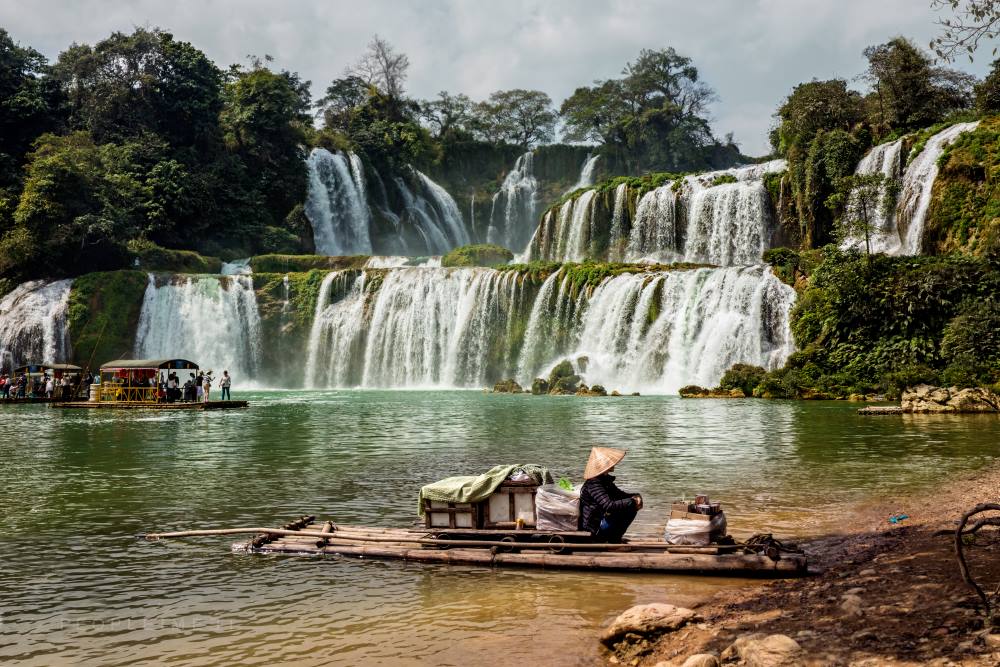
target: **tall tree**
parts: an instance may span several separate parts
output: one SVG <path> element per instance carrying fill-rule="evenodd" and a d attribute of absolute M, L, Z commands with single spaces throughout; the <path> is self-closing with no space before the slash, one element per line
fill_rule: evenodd
<path fill-rule="evenodd" d="M 503 142 L 527 148 L 550 142 L 554 135 L 557 116 L 552 107 L 552 102 L 548 95 L 541 91 L 520 89 L 493 92 L 487 101 L 477 104 L 475 108 L 475 129 L 485 140 L 496 143 Z"/>
<path fill-rule="evenodd" d="M 113 141 L 148 133 L 160 134 L 175 146 L 206 145 L 218 139 L 218 117 L 222 107 L 221 89 L 222 73 L 202 52 L 188 43 L 176 41 L 170 33 L 157 29 L 138 28 L 131 35 L 118 32 L 92 46 L 74 44 L 60 55 L 52 71 L 67 95 L 71 125 L 75 128 L 89 131 L 98 142 Z"/>
<path fill-rule="evenodd" d="M 874 101 L 873 107 L 874 123 L 877 127 L 913 130 L 932 125 L 952 111 L 970 107 L 972 98 L 971 91 L 974 80 L 970 75 L 933 65 L 931 58 L 907 39 L 898 37 L 883 44 L 868 47 L 863 51 L 870 64 L 864 76 L 873 89 Z"/>
<path fill-rule="evenodd" d="M 224 91 L 224 106 L 221 119 L 227 145 L 239 155 L 248 172 L 257 183 L 271 224 L 278 224 L 296 204 L 305 198 L 306 178 L 301 147 L 305 142 L 305 130 L 311 121 L 310 112 L 309 82 L 301 80 L 297 74 L 288 71 L 274 72 L 267 65 L 268 60 L 253 59 L 250 68 L 231 67 Z"/>
<path fill-rule="evenodd" d="M 436 136 L 441 137 L 452 131 L 466 129 L 473 116 L 473 102 L 469 97 L 463 94 L 452 95 L 446 91 L 441 91 L 436 99 L 421 101 L 420 106 L 420 117 L 431 129 Z"/>
<path fill-rule="evenodd" d="M 354 64 L 347 69 L 346 76 L 354 76 L 375 87 L 392 100 L 402 100 L 405 90 L 405 82 L 408 74 L 409 60 L 405 54 L 396 51 L 390 43 L 376 34 L 369 43 L 365 54 Z"/>
<path fill-rule="evenodd" d="M 49 70 L 46 59 L 37 50 L 16 44 L 7 32 L 0 27 L 0 188 L 15 184 L 21 177 L 20 166 L 33 140 L 42 133 L 57 128 L 61 101 L 58 88 L 47 74 Z"/>
<path fill-rule="evenodd" d="M 700 80 L 698 71 L 690 59 L 677 53 L 672 47 L 659 50 L 643 49 L 635 60 L 624 67 L 621 78 L 595 82 L 595 86 L 579 88 L 561 104 L 560 112 L 564 125 L 564 138 L 573 141 L 601 141 L 605 152 L 623 164 L 626 170 L 635 173 L 651 170 L 677 171 L 727 165 L 713 164 L 716 154 L 729 154 L 728 165 L 740 155 L 733 143 L 723 147 L 712 134 L 708 119 L 708 107 L 715 98 L 714 91 Z"/>

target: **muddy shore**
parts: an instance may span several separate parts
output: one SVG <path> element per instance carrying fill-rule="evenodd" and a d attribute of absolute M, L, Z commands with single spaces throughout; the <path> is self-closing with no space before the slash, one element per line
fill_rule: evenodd
<path fill-rule="evenodd" d="M 743 589 L 722 592 L 696 606 L 696 619 L 642 647 L 622 645 L 606 655 L 612 664 L 680 666 L 693 655 L 708 654 L 724 658 L 721 664 L 855 665 L 859 666 L 892 665 L 1000 665 L 1000 635 L 988 636 L 977 596 L 962 580 L 955 556 L 953 536 L 934 535 L 940 530 L 953 530 L 962 514 L 981 502 L 1000 502 L 1000 470 L 1000 466 L 943 480 L 938 489 L 884 502 L 877 500 L 845 510 L 843 531 L 799 543 L 822 573 L 812 578 L 770 582 Z M 987 528 L 969 551 L 971 570 L 995 591 L 1000 583 L 1000 531 Z M 726 650 L 739 639 L 759 633 L 760 638 L 780 634 L 792 639 L 768 658 Z M 889 523 L 888 518 L 903 513 L 910 517 L 898 524 Z M 691 607 L 690 601 L 650 600 Z M 690 664 L 717 664 L 706 658 Z"/>

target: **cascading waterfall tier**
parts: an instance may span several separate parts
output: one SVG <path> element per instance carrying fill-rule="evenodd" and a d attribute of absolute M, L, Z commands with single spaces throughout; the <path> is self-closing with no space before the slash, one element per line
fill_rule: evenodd
<path fill-rule="evenodd" d="M 921 253 L 927 212 L 931 201 L 933 187 L 938 171 L 937 163 L 946 147 L 961 134 L 976 129 L 977 122 L 957 123 L 930 137 L 919 154 L 914 155 L 904 170 L 902 150 L 903 139 L 873 147 L 858 164 L 855 173 L 861 175 L 882 173 L 887 179 L 899 181 L 899 194 L 893 209 L 892 202 L 884 202 L 885 197 L 890 196 L 888 189 L 883 188 L 880 204 L 871 221 L 872 233 L 870 237 L 871 251 L 895 255 L 913 255 Z M 844 240 L 844 247 L 865 248 L 865 238 L 858 235 Z M 883 212 L 888 208 L 894 213 L 887 215 Z"/>
<path fill-rule="evenodd" d="M 662 263 L 682 261 L 723 265 L 746 265 L 760 262 L 762 252 L 768 249 L 773 231 L 772 208 L 763 180 L 766 175 L 785 170 L 785 160 L 774 161 L 703 174 L 665 183 L 641 194 L 623 183 L 615 187 L 612 202 L 607 194 L 591 189 L 562 204 L 556 216 L 551 209 L 544 216 L 524 255 L 526 260 L 577 261 L 583 259 Z M 630 202 L 634 203 L 634 216 L 627 215 Z"/>
<path fill-rule="evenodd" d="M 150 273 L 138 323 L 134 351 L 137 358 L 185 358 L 197 363 L 205 370 L 213 369 L 218 377 L 222 370 L 228 370 L 236 382 L 244 385 L 257 377 L 261 356 L 261 322 L 251 276 L 177 275 L 158 276 Z"/>
<path fill-rule="evenodd" d="M 902 147 L 903 139 L 877 145 L 865 155 L 855 169 L 855 174 L 860 175 L 882 174 L 887 180 L 899 180 L 902 175 Z M 900 253 L 902 245 L 893 213 L 885 214 L 887 207 L 884 199 L 890 195 L 891 189 L 883 186 L 879 195 L 877 209 L 871 213 L 875 218 L 871 221 L 872 233 L 869 240 L 872 252 L 881 252 L 894 255 Z M 862 248 L 866 246 L 865 238 L 852 236 L 844 241 L 844 246 Z M 853 209 L 860 204 L 853 198 L 847 204 Z"/>
<path fill-rule="evenodd" d="M 470 242 L 470 237 L 456 202 L 443 188 L 421 172 L 411 168 L 408 174 L 390 179 L 388 189 L 382 176 L 369 167 L 375 179 L 376 206 L 374 212 L 369 200 L 365 166 L 355 153 L 332 153 L 320 147 L 312 150 L 307 160 L 309 183 L 305 212 L 313 228 L 314 241 L 317 253 L 329 255 L 350 255 L 378 253 L 405 255 L 442 254 L 453 248 Z"/>
<path fill-rule="evenodd" d="M 404 388 L 429 387 L 480 387 L 511 365 L 510 330 L 523 307 L 521 289 L 523 278 L 517 273 L 482 269 L 397 268 L 385 271 L 337 272 L 327 275 L 321 287 L 310 339 L 306 374 L 308 387 L 351 386 Z"/>
<path fill-rule="evenodd" d="M 333 153 L 321 148 L 314 148 L 307 159 L 308 179 L 309 184 L 305 206 L 305 212 L 312 225 L 316 250 L 319 254 L 340 255 L 371 254 L 372 243 L 370 234 L 371 218 L 366 196 L 363 166 L 355 153 Z"/>
<path fill-rule="evenodd" d="M 67 310 L 73 281 L 68 279 L 51 282 L 37 280 L 24 283 L 0 299 L 0 371 L 9 373 L 18 366 L 30 363 L 57 363 L 68 362 L 72 354 L 67 325 Z"/>
<path fill-rule="evenodd" d="M 980 124 L 976 121 L 967 123 L 958 123 L 945 129 L 928 139 L 924 148 L 910 163 L 903 175 L 899 198 L 896 209 L 896 229 L 905 229 L 905 234 L 900 231 L 901 245 L 899 254 L 908 255 L 920 254 L 922 245 L 924 227 L 928 208 L 930 204 L 933 184 L 938 172 L 938 160 L 946 147 L 961 134 L 975 129 Z"/>
<path fill-rule="evenodd" d="M 517 159 L 513 168 L 507 175 L 499 191 L 493 196 L 489 227 L 487 231 L 487 242 L 500 245 L 512 250 L 523 248 L 530 238 L 536 222 L 536 210 L 538 203 L 538 190 L 539 184 L 533 172 L 534 152 L 526 152 Z"/>
<path fill-rule="evenodd" d="M 577 181 L 567 192 L 567 193 L 583 188 L 591 187 L 594 183 L 594 175 L 597 162 L 601 154 L 592 154 L 587 156 L 582 165 L 580 175 Z"/>
<path fill-rule="evenodd" d="M 593 288 L 578 285 L 569 269 L 559 269 L 538 286 L 521 272 L 486 269 L 400 269 L 332 272 L 323 280 L 310 339 L 306 375 L 309 387 L 481 387 L 504 377 L 516 377 L 524 385 L 545 374 L 559 361 L 570 358 L 586 381 L 622 390 L 669 393 L 690 382 L 712 386 L 732 364 L 742 362 L 773 368 L 780 366 L 794 349 L 789 329 L 789 314 L 795 291 L 778 280 L 765 265 L 715 269 L 644 271 L 608 277 Z"/>

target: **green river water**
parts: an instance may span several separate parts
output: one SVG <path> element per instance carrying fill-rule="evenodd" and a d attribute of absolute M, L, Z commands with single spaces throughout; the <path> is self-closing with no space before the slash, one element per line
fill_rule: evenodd
<path fill-rule="evenodd" d="M 854 404 L 735 400 L 685 400 L 669 397 L 588 398 L 487 395 L 478 392 L 320 391 L 245 393 L 250 410 L 201 413 L 62 410 L 38 406 L 0 406 L 0 582 L 0 664 L 28 665 L 169 663 L 176 665 L 231 664 L 514 664 L 583 665 L 599 663 L 598 629 L 630 605 L 746 584 L 734 579 L 575 573 L 234 554 L 228 537 L 149 543 L 133 539 L 138 532 L 248 525 L 278 525 L 308 512 L 344 523 L 402 527 L 415 521 L 417 488 L 445 476 L 480 472 L 498 463 L 538 462 L 579 482 L 589 449 L 594 443 L 628 448 L 629 454 L 617 471 L 621 487 L 642 493 L 646 501 L 632 534 L 661 535 L 670 499 L 703 491 L 726 505 L 731 533 L 815 534 L 834 529 L 843 504 L 870 497 L 884 498 L 932 484 L 944 473 L 978 468 L 1000 453 L 1000 420 L 995 417 L 857 417 Z"/>

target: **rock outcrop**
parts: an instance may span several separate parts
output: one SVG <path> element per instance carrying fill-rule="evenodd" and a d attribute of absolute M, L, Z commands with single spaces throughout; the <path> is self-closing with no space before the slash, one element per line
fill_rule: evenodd
<path fill-rule="evenodd" d="M 785 635 L 778 634 L 767 636 L 758 633 L 740 637 L 721 654 L 722 661 L 739 660 L 748 667 L 767 667 L 796 666 L 802 664 L 802 649 L 796 641 Z"/>
<path fill-rule="evenodd" d="M 903 412 L 910 413 L 994 413 L 1000 411 L 1000 396 L 986 388 L 934 387 L 926 384 L 922 384 L 904 391 L 901 397 L 901 405 Z"/>
<path fill-rule="evenodd" d="M 672 632 L 699 618 L 693 610 L 664 603 L 652 603 L 633 607 L 620 614 L 601 635 L 601 642 L 621 658 L 632 659 L 650 651 L 655 640 L 666 633 Z"/>
<path fill-rule="evenodd" d="M 512 393 L 516 394 L 523 393 L 523 388 L 513 379 L 507 379 L 496 382 L 493 389 L 493 393 Z"/>

